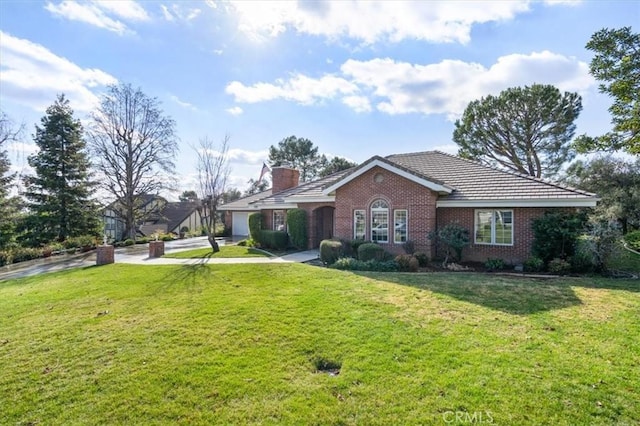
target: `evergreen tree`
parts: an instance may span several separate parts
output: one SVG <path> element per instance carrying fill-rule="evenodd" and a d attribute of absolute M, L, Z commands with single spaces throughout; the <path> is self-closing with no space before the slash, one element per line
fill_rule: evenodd
<path fill-rule="evenodd" d="M 12 122 L 7 115 L 0 111 L 0 251 L 4 248 L 13 240 L 15 231 L 15 226 L 20 205 L 19 197 L 11 196 L 11 191 L 16 173 L 10 173 L 10 163 L 6 149 L 6 145 L 11 141 L 15 141 L 22 129 L 15 129 Z"/>
<path fill-rule="evenodd" d="M 26 191 L 25 195 L 28 200 L 30 213 L 26 222 L 28 240 L 33 246 L 55 240 L 62 241 L 70 237 L 97 233 L 99 223 L 96 206 L 90 198 L 91 190 L 94 183 L 90 181 L 89 164 L 81 123 L 73 117 L 73 112 L 69 105 L 69 101 L 63 95 L 59 95 L 55 103 L 46 109 L 46 114 L 41 120 L 41 127 L 37 126 L 34 140 L 40 151 L 29 157 L 28 162 L 35 171 L 35 175 L 25 178 Z"/>

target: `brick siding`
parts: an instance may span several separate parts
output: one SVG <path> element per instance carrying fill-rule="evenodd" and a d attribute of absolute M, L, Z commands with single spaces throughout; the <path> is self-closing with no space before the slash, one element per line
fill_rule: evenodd
<path fill-rule="evenodd" d="M 414 182 L 378 167 L 375 167 L 336 190 L 335 236 L 349 240 L 353 238 L 353 224 L 354 210 L 366 210 L 366 239 L 371 239 L 371 204 L 378 199 L 384 199 L 389 204 L 389 243 L 380 243 L 388 252 L 396 254 L 405 253 L 401 244 L 393 243 L 393 211 L 397 209 L 404 209 L 408 210 L 407 238 L 415 243 L 416 250 L 432 255 L 432 244 L 426 235 L 436 227 L 436 208 L 437 194 Z M 382 182 L 377 182 L 374 178 L 378 174 L 382 174 Z"/>

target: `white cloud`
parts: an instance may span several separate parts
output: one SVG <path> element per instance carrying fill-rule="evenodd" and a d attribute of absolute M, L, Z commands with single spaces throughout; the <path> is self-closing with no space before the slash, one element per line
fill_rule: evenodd
<path fill-rule="evenodd" d="M 31 41 L 14 37 L 7 33 L 0 31 L 0 56 L 2 60 L 0 67 L 0 81 L 2 85 L 2 95 L 15 101 L 29 106 L 36 110 L 41 111 L 55 100 L 56 94 L 64 93 L 70 101 L 73 108 L 77 111 L 89 111 L 97 104 L 98 98 L 92 90 L 108 85 L 117 83 L 117 79 L 104 71 L 92 68 L 82 68 L 63 57 L 59 57 L 44 47 Z"/>
<path fill-rule="evenodd" d="M 195 8 L 183 8 L 179 3 L 175 3 L 168 7 L 164 4 L 160 5 L 165 20 L 169 21 L 173 21 L 177 19 L 183 21 L 190 21 L 198 17 L 201 13 L 201 9 Z"/>
<path fill-rule="evenodd" d="M 106 1 L 96 0 L 89 2 L 78 2 L 70 0 L 65 0 L 56 4 L 48 2 L 44 8 L 53 14 L 69 20 L 82 22 L 117 33 L 121 35 L 132 32 L 119 18 L 130 21 L 146 21 L 150 19 L 149 15 L 139 4 L 132 0 Z"/>
<path fill-rule="evenodd" d="M 124 19 L 132 21 L 148 21 L 150 18 L 145 9 L 135 1 L 131 0 L 120 0 L 116 1 L 112 0 L 95 0 L 92 2 L 104 11 L 112 13 Z"/>
<path fill-rule="evenodd" d="M 169 98 L 174 102 L 180 106 L 184 108 L 190 109 L 194 111 L 197 111 L 197 109 L 193 104 L 183 101 L 176 96 L 174 95 L 170 95 Z"/>
<path fill-rule="evenodd" d="M 261 165 L 264 160 L 268 157 L 268 150 L 253 151 L 235 148 L 233 148 L 228 150 L 228 157 L 231 162 L 237 162 L 241 163 L 245 165 L 249 164 L 254 165 Z"/>
<path fill-rule="evenodd" d="M 515 15 L 529 10 L 529 2 L 524 0 L 512 1 L 362 1 L 355 0 L 303 2 L 261 1 L 230 1 L 228 10 L 237 16 L 239 29 L 252 39 L 262 41 L 290 30 L 307 34 L 326 37 L 333 40 L 343 37 L 359 40 L 366 44 L 370 44 L 380 41 L 398 42 L 405 39 L 414 39 L 435 42 L 450 42 L 467 43 L 470 39 L 471 28 L 474 24 L 512 19 Z"/>
<path fill-rule="evenodd" d="M 364 96 L 347 96 L 342 99 L 342 101 L 344 104 L 350 107 L 355 111 L 359 113 L 364 112 L 370 112 L 372 109 L 370 102 L 368 98 Z"/>
<path fill-rule="evenodd" d="M 243 113 L 243 109 L 242 108 L 238 106 L 234 106 L 234 107 L 226 109 L 227 112 L 235 116 L 240 115 Z"/>
<path fill-rule="evenodd" d="M 174 21 L 175 19 L 175 18 L 171 13 L 168 8 L 164 5 L 160 5 L 162 11 L 164 16 L 165 20 L 170 21 Z"/>
<path fill-rule="evenodd" d="M 311 78 L 300 74 L 296 74 L 287 80 L 277 79 L 275 84 L 267 83 L 257 83 L 251 86 L 247 86 L 235 80 L 226 86 L 226 93 L 233 95 L 236 102 L 253 103 L 278 99 L 283 99 L 296 102 L 307 105 L 315 103 L 324 99 L 330 99 L 340 94 L 345 95 L 356 93 L 358 89 L 356 85 L 342 78 L 331 75 L 325 75 L 318 79 Z"/>
<path fill-rule="evenodd" d="M 280 99 L 292 101 L 302 104 L 312 104 L 318 101 L 340 97 L 343 103 L 358 112 L 366 112 L 372 109 L 372 103 L 379 111 L 389 114 L 421 113 L 426 114 L 445 114 L 452 120 L 463 112 L 469 102 L 490 94 L 496 94 L 509 87 L 529 85 L 536 83 L 556 85 L 562 91 L 575 91 L 583 93 L 594 86 L 594 81 L 589 73 L 587 64 L 576 59 L 547 51 L 528 54 L 514 54 L 501 57 L 489 68 L 477 63 L 469 63 L 458 60 L 444 60 L 438 63 L 423 65 L 378 58 L 367 61 L 347 60 L 340 68 L 342 75 L 328 74 L 316 79 L 298 74 L 288 80 L 276 80 L 275 84 L 260 82 L 248 87 L 237 81 L 227 85 L 227 93 L 234 95 L 236 102 L 252 103 Z"/>

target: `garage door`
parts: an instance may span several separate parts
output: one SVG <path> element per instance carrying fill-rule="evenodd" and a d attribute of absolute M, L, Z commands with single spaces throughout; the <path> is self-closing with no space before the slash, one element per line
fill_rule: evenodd
<path fill-rule="evenodd" d="M 249 236 L 248 223 L 248 218 L 249 212 L 232 212 L 232 234 L 235 236 Z"/>

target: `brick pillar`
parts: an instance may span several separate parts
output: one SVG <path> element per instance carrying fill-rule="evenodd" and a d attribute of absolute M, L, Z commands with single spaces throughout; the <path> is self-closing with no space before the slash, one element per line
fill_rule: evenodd
<path fill-rule="evenodd" d="M 149 244 L 149 257 L 151 258 L 155 258 L 163 256 L 165 247 L 164 241 L 151 241 Z"/>
<path fill-rule="evenodd" d="M 114 263 L 114 245 L 101 245 L 97 246 L 97 250 L 96 265 L 101 265 L 110 264 Z"/>

